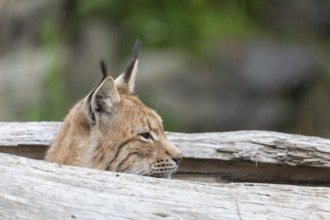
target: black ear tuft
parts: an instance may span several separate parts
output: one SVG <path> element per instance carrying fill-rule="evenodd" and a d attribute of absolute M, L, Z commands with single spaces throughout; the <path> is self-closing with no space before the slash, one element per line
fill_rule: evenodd
<path fill-rule="evenodd" d="M 140 52 L 141 45 L 141 41 L 138 37 L 137 40 L 135 42 L 133 49 L 133 53 L 132 60 L 137 60 Z"/>
<path fill-rule="evenodd" d="M 130 79 L 132 72 L 132 71 L 137 60 L 139 56 L 141 46 L 141 42 L 138 38 L 135 42 L 133 49 L 133 53 L 131 62 L 130 63 L 125 72 L 124 78 L 126 82 L 127 81 Z"/>
<path fill-rule="evenodd" d="M 106 78 L 107 76 L 107 64 L 102 58 L 100 62 L 99 61 L 101 71 L 103 76 L 102 80 Z"/>

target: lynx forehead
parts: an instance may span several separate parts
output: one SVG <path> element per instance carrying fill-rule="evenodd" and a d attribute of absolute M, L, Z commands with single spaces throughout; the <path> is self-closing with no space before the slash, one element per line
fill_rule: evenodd
<path fill-rule="evenodd" d="M 145 106 L 134 94 L 135 77 L 137 73 L 138 59 L 141 41 L 137 40 L 134 46 L 132 59 L 125 71 L 114 81 L 107 73 L 107 66 L 103 59 L 100 63 L 102 75 L 102 79 L 98 86 L 72 108 L 66 117 L 60 130 L 53 143 L 48 150 L 46 154 L 46 160 L 52 162 L 62 164 L 86 167 L 119 172 L 123 172 L 163 178 L 170 178 L 173 172 L 177 169 L 178 165 L 182 159 L 182 152 L 166 138 L 160 116 L 153 110 Z"/>

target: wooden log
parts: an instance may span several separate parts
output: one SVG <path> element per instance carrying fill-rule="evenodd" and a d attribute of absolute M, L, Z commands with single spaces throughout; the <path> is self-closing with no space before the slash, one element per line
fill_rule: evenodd
<path fill-rule="evenodd" d="M 0 153 L 0 219 L 139 219 L 251 219 L 291 219 L 330 219 L 330 188 L 264 184 L 245 184 L 241 183 L 221 184 L 213 184 L 197 183 L 186 181 L 160 179 L 74 167 L 62 166 L 41 161 Z"/>
<path fill-rule="evenodd" d="M 211 182 L 227 182 L 235 181 L 264 182 L 319 185 L 330 185 L 330 172 L 328 168 L 330 167 L 330 140 L 317 137 L 310 137 L 299 135 L 293 135 L 275 132 L 261 131 L 239 131 L 235 132 L 211 133 L 188 134 L 167 132 L 168 137 L 171 141 L 182 149 L 184 155 L 184 159 L 180 166 L 176 178 Z M 42 159 L 46 149 L 50 144 L 61 125 L 59 122 L 33 122 L 29 123 L 0 123 L 0 152 L 13 154 L 38 159 Z"/>
<path fill-rule="evenodd" d="M 43 159 L 48 146 L 51 144 L 56 134 L 59 130 L 62 123 L 60 122 L 27 122 L 23 123 L 17 122 L 0 122 L 0 152 L 18 155 L 35 159 Z"/>
<path fill-rule="evenodd" d="M 238 131 L 234 132 L 212 133 L 199 133 L 191 134 L 167 132 L 168 138 L 183 150 L 185 157 L 199 159 L 212 159 L 232 161 L 232 160 L 249 161 L 256 163 L 256 166 L 258 163 L 287 164 L 292 166 L 303 165 L 313 167 L 330 167 L 330 140 L 322 138 L 287 134 L 277 132 L 263 131 Z M 61 125 L 61 122 L 39 122 L 17 123 L 10 123 L 0 122 L 0 129 L 1 136 L 0 141 L 0 145 L 2 149 L 6 146 L 13 148 L 19 146 L 49 146 L 54 138 Z"/>

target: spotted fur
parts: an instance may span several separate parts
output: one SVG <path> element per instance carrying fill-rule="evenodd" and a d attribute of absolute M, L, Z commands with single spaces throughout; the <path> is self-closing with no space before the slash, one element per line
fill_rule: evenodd
<path fill-rule="evenodd" d="M 100 66 L 103 78 L 98 86 L 72 108 L 65 119 L 62 127 L 46 155 L 46 160 L 52 162 L 69 165 L 79 166 L 111 171 L 130 173 L 141 175 L 165 178 L 169 178 L 176 169 L 182 158 L 182 152 L 166 138 L 160 116 L 153 110 L 145 106 L 134 94 L 135 77 L 137 72 L 137 68 L 140 45 L 140 41 L 137 41 L 134 47 L 132 60 L 124 73 L 114 80 L 107 74 L 107 65 L 102 59 Z"/>

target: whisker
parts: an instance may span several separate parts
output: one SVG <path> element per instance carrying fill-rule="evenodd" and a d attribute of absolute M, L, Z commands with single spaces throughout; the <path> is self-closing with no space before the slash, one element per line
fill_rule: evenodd
<path fill-rule="evenodd" d="M 140 175 L 141 172 L 145 172 L 146 169 L 144 168 L 146 167 L 142 168 L 134 172 L 133 174 Z"/>
<path fill-rule="evenodd" d="M 177 170 L 178 166 L 177 165 L 172 168 L 170 168 L 159 170 L 154 170 L 154 173 L 152 168 L 148 166 L 144 166 L 144 167 L 133 172 L 133 174 L 137 175 L 146 176 L 151 176 L 161 178 L 171 179 L 173 174 Z"/>
<path fill-rule="evenodd" d="M 137 175 L 142 175 L 142 176 L 146 174 L 151 171 L 151 168 L 147 167 L 143 167 L 143 168 L 133 173 Z"/>
<path fill-rule="evenodd" d="M 160 104 L 162 100 L 162 98 L 160 97 L 157 102 L 156 106 L 155 107 L 156 112 L 158 112 Z"/>
<path fill-rule="evenodd" d="M 146 171 L 139 175 L 144 175 L 148 173 L 153 169 L 149 168 L 145 170 Z M 148 176 L 150 176 L 149 174 Z"/>
<path fill-rule="evenodd" d="M 173 173 L 170 169 L 168 172 L 167 179 L 171 179 Z"/>

